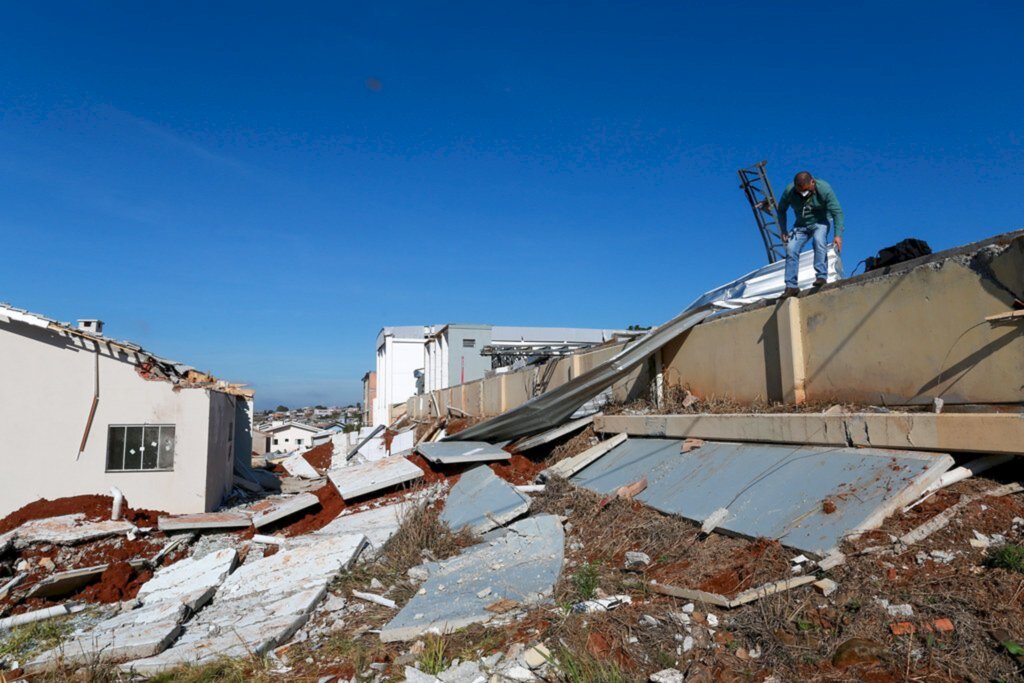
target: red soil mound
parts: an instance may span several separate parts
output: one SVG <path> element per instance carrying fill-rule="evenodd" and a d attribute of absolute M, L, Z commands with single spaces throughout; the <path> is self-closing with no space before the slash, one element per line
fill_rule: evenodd
<path fill-rule="evenodd" d="M 85 514 L 88 520 L 97 521 L 110 519 L 113 502 L 112 496 L 96 495 L 83 495 L 52 500 L 41 499 L 28 504 L 17 510 L 0 520 L 0 534 L 14 529 L 29 521 L 79 513 Z M 123 519 L 139 526 L 156 526 L 158 516 L 168 514 L 163 512 L 142 509 L 134 510 L 128 507 L 127 499 L 122 507 Z"/>
<path fill-rule="evenodd" d="M 318 446 L 303 454 L 303 456 L 310 465 L 319 470 L 325 470 L 330 468 L 333 451 L 333 444 L 330 442 Z"/>
<path fill-rule="evenodd" d="M 539 472 L 545 469 L 544 462 L 536 462 L 520 454 L 513 454 L 509 460 L 493 462 L 490 466 L 493 472 L 503 479 L 514 485 L 532 484 Z"/>
<path fill-rule="evenodd" d="M 320 504 L 319 508 L 314 508 L 288 526 L 282 529 L 281 533 L 287 536 L 295 536 L 316 531 L 324 527 L 346 508 L 346 504 L 333 484 L 329 483 L 313 492 L 319 500 Z"/>
<path fill-rule="evenodd" d="M 111 603 L 135 598 L 142 585 L 152 577 L 152 572 L 147 570 L 136 571 L 129 563 L 121 561 L 111 564 L 103 573 L 98 581 L 84 589 L 80 594 L 80 598 L 90 602 Z"/>

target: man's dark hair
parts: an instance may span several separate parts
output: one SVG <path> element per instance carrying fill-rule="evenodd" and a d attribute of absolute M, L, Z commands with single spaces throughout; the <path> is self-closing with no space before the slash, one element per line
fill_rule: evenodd
<path fill-rule="evenodd" d="M 797 187 L 805 187 L 809 185 L 813 178 L 810 172 L 805 171 L 801 171 L 795 175 L 794 180 L 794 185 Z"/>

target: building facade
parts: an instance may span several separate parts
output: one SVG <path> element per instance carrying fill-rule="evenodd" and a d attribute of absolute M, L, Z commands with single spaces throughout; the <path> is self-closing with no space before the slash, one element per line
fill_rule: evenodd
<path fill-rule="evenodd" d="M 78 328 L 0 303 L 0 441 L 5 445 L 0 455 L 0 517 L 42 497 L 50 499 L 87 494 L 109 494 L 112 486 L 120 489 L 132 506 L 181 513 L 210 511 L 218 508 L 232 487 L 236 451 L 247 461 L 251 454 L 250 392 L 176 363 L 159 358 L 136 345 L 104 337 L 98 320 Z"/>
<path fill-rule="evenodd" d="M 376 396 L 373 405 L 373 426 L 384 425 L 391 423 L 391 408 L 397 404 L 403 404 L 410 397 L 417 393 L 417 371 L 424 369 L 424 341 L 427 327 L 422 326 L 384 327 L 378 335 L 376 343 Z"/>

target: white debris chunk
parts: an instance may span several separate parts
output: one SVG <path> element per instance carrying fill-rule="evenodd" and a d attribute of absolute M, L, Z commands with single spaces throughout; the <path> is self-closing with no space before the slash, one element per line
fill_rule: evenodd
<path fill-rule="evenodd" d="M 573 605 L 572 611 L 578 613 L 592 613 L 608 611 L 627 604 L 631 604 L 632 600 L 630 596 L 626 595 L 616 595 L 611 597 L 590 600 L 581 602 Z"/>
<path fill-rule="evenodd" d="M 357 598 L 393 609 L 397 608 L 397 604 L 393 600 L 377 595 L 360 591 L 353 590 L 352 595 Z"/>
<path fill-rule="evenodd" d="M 650 683 L 683 683 L 684 680 L 682 672 L 676 669 L 665 669 L 651 675 L 649 679 Z"/>
<path fill-rule="evenodd" d="M 815 582 L 813 585 L 821 592 L 823 596 L 827 597 L 836 592 L 838 585 L 835 581 L 826 578 Z"/>
<path fill-rule="evenodd" d="M 627 551 L 625 554 L 625 568 L 634 568 L 646 566 L 650 564 L 651 560 L 650 556 L 645 553 L 636 551 Z"/>

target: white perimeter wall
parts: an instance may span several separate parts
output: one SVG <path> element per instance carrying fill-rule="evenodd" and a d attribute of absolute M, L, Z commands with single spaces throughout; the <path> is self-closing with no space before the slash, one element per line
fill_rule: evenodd
<path fill-rule="evenodd" d="M 121 488 L 132 506 L 176 513 L 199 512 L 216 508 L 232 482 L 231 441 L 228 436 L 234 417 L 234 397 L 202 389 L 174 390 L 170 382 L 142 380 L 123 354 L 113 357 L 104 345 L 99 358 L 100 398 L 84 453 L 77 457 L 94 392 L 95 353 L 92 342 L 0 318 L 0 517 L 38 498 L 51 499 L 82 494 L 108 494 L 111 486 Z M 173 424 L 176 428 L 176 446 L 173 472 L 105 472 L 108 426 L 112 424 Z"/>

